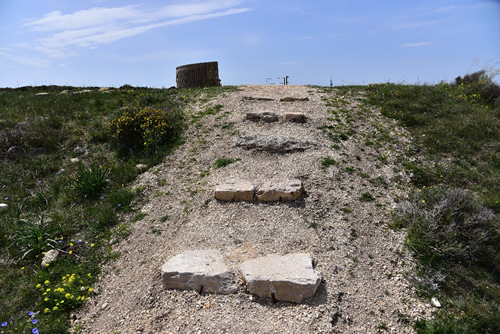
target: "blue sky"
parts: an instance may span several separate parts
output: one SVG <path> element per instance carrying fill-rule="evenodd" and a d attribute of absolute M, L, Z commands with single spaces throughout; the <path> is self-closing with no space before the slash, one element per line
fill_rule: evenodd
<path fill-rule="evenodd" d="M 30 85 L 118 86 L 125 84 L 153 87 L 169 87 L 175 85 L 175 68 L 180 65 L 217 60 L 223 85 L 266 84 L 266 78 L 288 76 L 291 84 L 328 85 L 332 77 L 334 85 L 353 84 L 366 84 L 378 82 L 436 83 L 442 80 L 451 81 L 457 76 L 500 62 L 500 0 L 425 0 L 421 1 L 323 0 L 203 0 L 189 1 L 149 0 L 0 0 L 0 87 L 16 87 Z"/>

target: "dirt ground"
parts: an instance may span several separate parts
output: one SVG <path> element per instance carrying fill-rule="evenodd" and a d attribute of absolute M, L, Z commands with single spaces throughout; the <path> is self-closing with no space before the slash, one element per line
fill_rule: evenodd
<path fill-rule="evenodd" d="M 190 108 L 190 117 L 218 104 L 224 106 L 218 113 L 205 115 L 191 125 L 186 134 L 186 142 L 161 164 L 143 173 L 133 187 L 143 187 L 147 201 L 139 210 L 146 215 L 142 220 L 132 223 L 132 234 L 113 247 L 121 255 L 105 266 L 94 296 L 75 317 L 73 327 L 89 333 L 413 333 L 408 320 L 430 315 L 430 307 L 416 297 L 409 278 L 414 270 L 414 262 L 402 248 L 404 233 L 390 230 L 391 211 L 408 192 L 408 180 L 399 161 L 411 139 L 406 132 L 376 111 L 362 106 L 359 96 L 342 95 L 340 91 L 328 92 L 305 86 L 242 86 L 240 91 L 225 93 L 207 102 L 199 102 Z M 169 258 L 189 249 L 219 249 L 224 255 L 228 266 L 236 272 L 243 261 L 268 254 L 311 253 L 323 279 L 315 296 L 300 304 L 267 300 L 247 293 L 242 280 L 238 278 L 239 292 L 229 295 L 198 294 L 194 291 L 162 290 L 160 268 Z M 214 199 L 214 188 L 232 177 L 259 183 L 268 180 L 299 179 L 304 183 L 305 192 L 297 201 L 273 203 L 241 202 L 224 203 Z M 316 144 L 313 148 L 297 153 L 271 153 L 245 149 L 234 145 L 239 138 L 252 133 L 292 137 Z M 245 120 L 246 112 L 271 111 L 282 117 L 286 112 L 302 112 L 308 117 L 305 123 L 278 122 L 264 123 Z M 214 168 L 217 158 L 237 158 L 241 160 L 222 168 Z M 309 98 L 305 101 L 280 102 L 285 97 Z M 351 129 L 337 141 L 331 133 Z M 331 166 L 321 165 L 325 158 L 330 158 Z"/>

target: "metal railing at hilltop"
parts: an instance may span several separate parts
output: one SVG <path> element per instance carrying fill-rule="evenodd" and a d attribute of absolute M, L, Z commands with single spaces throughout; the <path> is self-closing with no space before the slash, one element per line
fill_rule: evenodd
<path fill-rule="evenodd" d="M 285 77 L 270 78 L 266 78 L 266 85 L 288 85 L 288 80 L 289 76 L 283 76 Z"/>

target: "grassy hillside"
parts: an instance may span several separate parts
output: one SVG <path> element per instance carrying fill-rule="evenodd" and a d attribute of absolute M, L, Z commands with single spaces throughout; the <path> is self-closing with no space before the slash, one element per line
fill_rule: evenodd
<path fill-rule="evenodd" d="M 414 325 L 419 333 L 500 333 L 500 235 L 499 231 L 500 195 L 500 89 L 483 70 L 457 79 L 454 84 L 422 85 L 403 85 L 391 84 L 371 85 L 366 88 L 367 104 L 378 107 L 385 116 L 399 120 L 413 135 L 415 141 L 404 164 L 415 186 L 415 191 L 407 203 L 403 203 L 395 214 L 393 228 L 405 228 L 408 232 L 406 244 L 419 261 L 417 284 L 424 298 L 437 297 L 442 305 L 433 321 L 419 321 Z"/>
<path fill-rule="evenodd" d="M 234 88 L 196 89 L 151 89 L 126 86 L 119 89 L 101 90 L 97 88 L 51 87 L 28 87 L 16 89 L 0 89 L 0 203 L 8 205 L 0 213 L 0 333 L 29 332 L 36 329 L 44 333 L 67 333 L 71 311 L 79 307 L 94 293 L 92 287 L 100 270 L 98 264 L 119 255 L 111 251 L 111 245 L 130 234 L 130 228 L 120 221 L 120 214 L 133 212 L 133 203 L 140 200 L 141 189 L 129 189 L 129 185 L 141 171 L 161 161 L 168 152 L 182 141 L 182 132 L 186 125 L 185 106 L 192 101 L 206 102 L 215 95 Z M 60 250 L 58 260 L 46 267 L 40 266 L 44 254 L 54 248 Z"/>
<path fill-rule="evenodd" d="M 30 332 L 36 328 L 42 333 L 67 333 L 71 311 L 81 306 L 94 293 L 92 287 L 100 270 L 98 264 L 120 256 L 112 251 L 112 245 L 130 234 L 130 227 L 120 220 L 122 214 L 134 215 L 134 204 L 141 202 L 141 189 L 127 187 L 143 169 L 157 163 L 182 141 L 182 131 L 204 113 L 189 116 L 186 107 L 190 102 L 207 102 L 214 96 L 236 88 L 230 87 L 188 90 L 125 87 L 101 91 L 96 88 L 52 87 L 29 87 L 0 90 L 0 202 L 7 205 L 0 213 L 0 333 Z M 361 97 L 368 107 L 378 107 L 386 117 L 397 119 L 412 133 L 415 140 L 403 163 L 415 186 L 407 202 L 403 201 L 394 214 L 393 228 L 404 229 L 408 232 L 406 245 L 418 260 L 419 268 L 415 282 L 423 298 L 437 297 L 442 305 L 433 321 L 418 321 L 413 324 L 419 333 L 500 333 L 500 235 L 499 231 L 500 193 L 500 89 L 484 71 L 456 79 L 454 84 L 422 85 L 379 84 L 360 87 L 335 87 L 336 92 Z M 60 249 L 59 259 L 45 268 L 40 265 L 44 253 L 54 248 Z M 216 163 L 222 166 L 231 162 L 221 160 Z M 143 218 L 139 212 L 134 219 Z"/>

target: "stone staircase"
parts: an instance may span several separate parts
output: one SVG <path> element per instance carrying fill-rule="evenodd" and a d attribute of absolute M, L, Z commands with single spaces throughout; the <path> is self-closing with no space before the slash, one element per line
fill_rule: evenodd
<path fill-rule="evenodd" d="M 238 289 L 234 279 L 236 275 L 240 274 L 246 285 L 246 291 L 263 298 L 270 298 L 273 302 L 280 301 L 286 301 L 300 303 L 313 296 L 321 283 L 322 275 L 314 269 L 312 255 L 305 253 L 292 253 L 281 256 L 273 254 L 245 261 L 238 266 L 239 272 L 235 273 L 229 270 L 221 253 L 214 249 L 203 249 L 186 251 L 170 258 L 161 268 L 161 276 L 164 289 L 185 289 L 197 291 L 201 294 L 206 293 L 229 294 L 236 293 Z M 216 186 L 214 192 L 215 199 L 222 202 L 244 201 L 249 202 L 269 202 L 296 201 L 304 192 L 304 186 L 302 181 L 294 179 L 274 180 L 256 180 L 232 179 Z M 299 152 L 315 147 L 314 143 L 301 141 L 291 137 L 252 134 L 241 138 L 236 142 L 237 147 L 280 154 Z M 307 119 L 303 113 L 293 112 L 286 112 L 280 117 L 274 112 L 247 112 L 243 121 L 270 123 L 287 122 L 305 123 Z M 286 97 L 280 99 L 280 102 L 308 101 L 308 98 Z M 242 101 L 269 101 L 270 99 L 245 96 Z"/>

